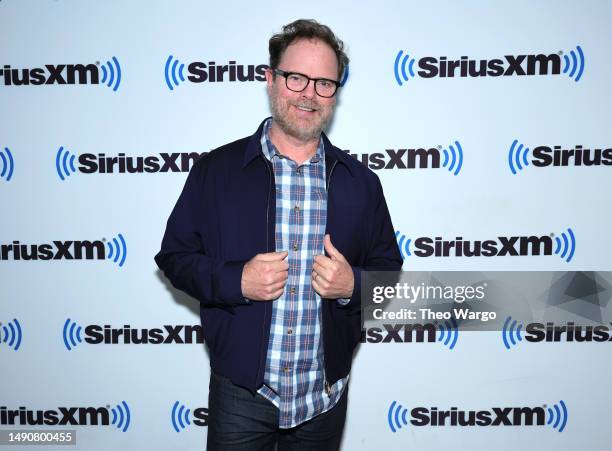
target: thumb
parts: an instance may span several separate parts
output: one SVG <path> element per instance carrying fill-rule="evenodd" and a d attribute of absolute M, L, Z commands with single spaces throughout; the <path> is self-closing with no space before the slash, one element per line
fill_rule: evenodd
<path fill-rule="evenodd" d="M 331 241 L 331 238 L 329 234 L 326 234 L 324 238 L 324 246 L 325 250 L 329 255 L 332 259 L 339 260 L 344 260 L 344 258 L 342 254 L 334 247 Z"/>
<path fill-rule="evenodd" d="M 273 252 L 260 254 L 258 258 L 261 261 L 275 261 L 282 260 L 288 255 L 288 251 L 280 251 L 278 252 Z"/>

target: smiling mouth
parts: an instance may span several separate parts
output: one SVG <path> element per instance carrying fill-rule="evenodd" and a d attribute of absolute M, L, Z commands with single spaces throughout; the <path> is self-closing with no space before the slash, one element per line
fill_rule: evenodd
<path fill-rule="evenodd" d="M 306 112 L 314 112 L 318 110 L 312 108 L 300 105 L 294 105 L 298 110 Z"/>

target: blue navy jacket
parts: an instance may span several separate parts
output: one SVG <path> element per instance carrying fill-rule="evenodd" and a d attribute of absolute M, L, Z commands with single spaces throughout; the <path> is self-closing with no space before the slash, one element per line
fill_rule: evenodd
<path fill-rule="evenodd" d="M 200 313 L 204 336 L 209 349 L 212 370 L 255 393 L 263 383 L 273 301 L 246 303 L 241 291 L 241 278 L 244 264 L 257 254 L 275 251 L 275 181 L 271 164 L 263 155 L 260 143 L 263 121 L 255 134 L 215 149 L 197 161 L 190 172 L 183 190 L 169 218 L 160 251 L 155 258 L 156 263 L 173 285 L 200 301 Z M 361 272 L 365 270 L 401 270 L 402 261 L 379 179 L 373 172 L 349 155 L 331 144 L 323 134 L 328 195 L 326 233 L 330 234 L 333 245 L 342 253 L 352 267 L 354 275 L 354 293 L 346 306 L 331 300 L 322 300 L 322 330 L 324 349 L 325 379 L 330 385 L 350 372 L 353 352 L 361 337 Z"/>

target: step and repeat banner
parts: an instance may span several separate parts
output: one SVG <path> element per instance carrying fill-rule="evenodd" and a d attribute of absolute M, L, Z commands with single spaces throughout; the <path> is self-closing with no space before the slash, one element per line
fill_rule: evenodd
<path fill-rule="evenodd" d="M 366 324 L 351 375 L 348 414 L 342 449 L 605 450 L 610 448 L 609 393 L 611 318 L 597 316 L 610 302 L 610 290 L 595 273 L 611 270 L 612 121 L 610 78 L 612 71 L 612 5 L 604 1 L 479 2 L 385 2 L 375 5 L 317 0 L 300 4 L 272 2 L 0 0 L 0 367 L 0 431 L 71 432 L 61 437 L 79 450 L 203 450 L 207 432 L 209 363 L 195 300 L 171 287 L 154 264 L 168 217 L 195 160 L 211 149 L 253 133 L 269 112 L 264 80 L 269 36 L 296 18 L 314 18 L 331 27 L 346 44 L 351 62 L 329 135 L 332 141 L 374 171 L 383 184 L 406 271 L 545 271 L 570 274 L 556 306 L 571 313 L 577 285 L 585 293 L 601 328 L 591 333 L 560 321 L 534 326 L 510 319 L 498 330 L 464 331 L 442 321 L 431 332 Z M 40 449 L 29 443 L 21 449 Z"/>

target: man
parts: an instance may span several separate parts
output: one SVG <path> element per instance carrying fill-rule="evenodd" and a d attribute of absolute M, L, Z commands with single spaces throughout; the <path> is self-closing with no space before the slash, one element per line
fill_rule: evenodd
<path fill-rule="evenodd" d="M 362 270 L 400 270 L 402 262 L 379 180 L 374 173 L 331 144 L 323 132 L 331 120 L 342 73 L 348 63 L 342 44 L 328 27 L 311 20 L 297 20 L 270 39 L 270 69 L 265 73 L 272 115 L 261 124 L 255 134 L 212 151 L 195 164 L 171 216 L 156 262 L 175 286 L 199 300 L 204 334 L 210 352 L 211 374 L 209 397 L 208 450 L 285 449 L 338 450 L 346 415 L 348 379 L 353 351 L 360 338 L 360 279 Z"/>

